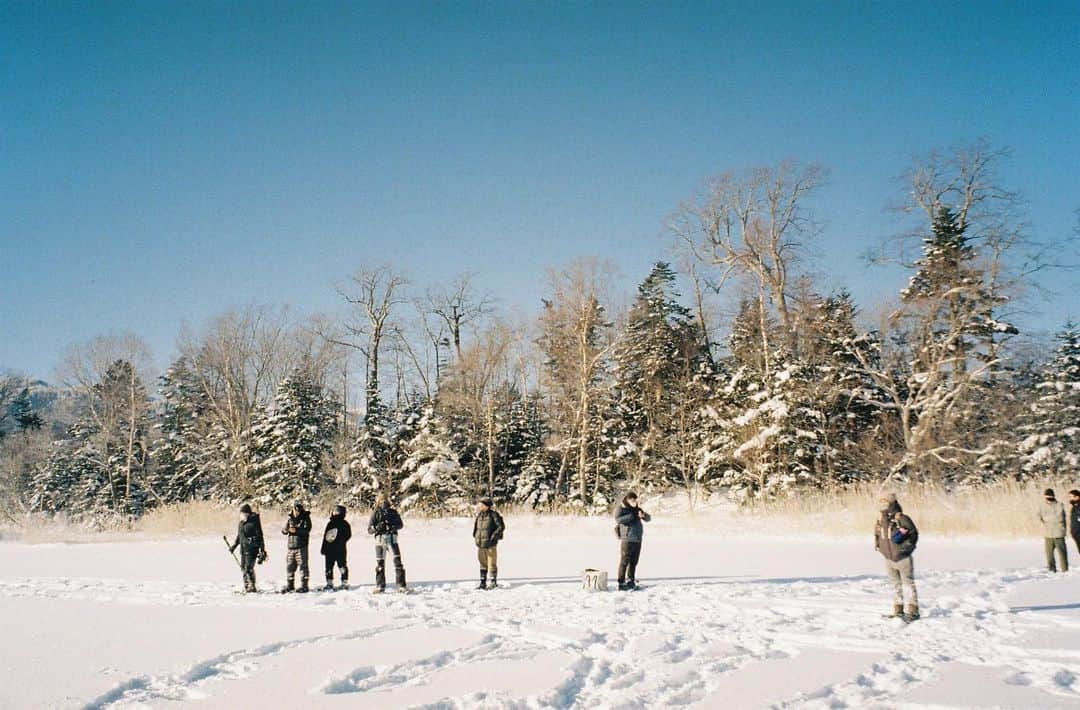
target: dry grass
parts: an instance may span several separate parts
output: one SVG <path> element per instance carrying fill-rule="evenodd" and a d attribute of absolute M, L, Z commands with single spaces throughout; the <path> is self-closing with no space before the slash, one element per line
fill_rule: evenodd
<path fill-rule="evenodd" d="M 914 520 L 922 533 L 938 536 L 982 536 L 998 538 L 1026 538 L 1042 536 L 1036 513 L 1044 488 L 1054 488 L 1060 501 L 1067 501 L 1067 490 L 1078 487 L 1076 482 L 1064 481 L 1025 482 L 1005 482 L 983 487 L 949 491 L 937 486 L 925 485 L 885 488 L 867 485 L 833 492 L 817 492 L 775 501 L 757 503 L 740 513 L 778 533 L 791 532 L 831 535 L 871 535 L 881 494 L 885 490 L 895 491 L 903 508 Z"/>

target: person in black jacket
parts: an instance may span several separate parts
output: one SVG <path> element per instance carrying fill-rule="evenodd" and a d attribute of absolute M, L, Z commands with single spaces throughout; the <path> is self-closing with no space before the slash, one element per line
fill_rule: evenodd
<path fill-rule="evenodd" d="M 309 574 L 308 549 L 310 532 L 312 528 L 310 513 L 305 509 L 300 501 L 296 501 L 293 506 L 288 519 L 282 533 L 288 537 L 288 550 L 286 559 L 287 567 L 287 580 L 282 592 L 289 593 L 294 591 L 295 573 L 299 567 L 301 574 L 301 585 L 296 591 L 303 593 L 308 592 Z"/>
<path fill-rule="evenodd" d="M 1078 553 L 1080 553 L 1080 490 L 1073 489 L 1069 491 L 1069 501 L 1070 507 L 1068 513 L 1070 534 L 1077 548 Z"/>
<path fill-rule="evenodd" d="M 639 560 L 643 536 L 643 522 L 651 521 L 651 516 L 639 507 L 636 493 L 630 491 L 624 498 L 620 507 L 616 513 L 616 529 L 620 544 L 620 560 L 618 568 L 618 590 L 623 591 L 630 591 L 637 588 L 636 569 Z"/>
<path fill-rule="evenodd" d="M 332 513 L 325 529 L 320 551 L 325 558 L 325 570 L 326 580 L 325 591 L 333 590 L 333 572 L 335 564 L 340 568 L 341 589 L 348 589 L 348 572 L 346 554 L 346 546 L 351 536 L 351 526 L 346 520 L 346 508 L 342 505 L 337 505 Z"/>
<path fill-rule="evenodd" d="M 505 524 L 501 515 L 493 509 L 493 502 L 491 498 L 484 497 L 479 502 L 479 510 L 474 521 L 473 537 L 478 549 L 478 557 L 480 565 L 480 582 L 477 589 L 492 589 L 497 587 L 497 546 L 505 531 Z M 490 572 L 490 584 L 487 580 Z"/>
<path fill-rule="evenodd" d="M 397 511 L 393 508 L 385 494 L 379 494 L 369 521 L 368 532 L 375 537 L 376 571 L 375 593 L 385 592 L 385 558 L 388 550 L 392 553 L 398 590 L 403 592 L 407 590 L 405 572 L 398 542 L 398 533 L 403 527 L 403 522 Z"/>
<path fill-rule="evenodd" d="M 912 519 L 904 513 L 894 493 L 887 493 L 880 498 L 880 515 L 875 526 L 875 547 L 885 559 L 886 569 L 894 590 L 894 601 L 892 617 L 898 617 L 908 622 L 920 618 L 917 592 L 914 579 L 913 554 L 917 545 L 919 533 Z M 906 609 L 904 603 L 904 591 L 908 592 L 908 603 Z"/>
<path fill-rule="evenodd" d="M 229 549 L 232 553 L 239 547 L 241 554 L 241 564 L 245 593 L 256 593 L 255 564 L 265 562 L 266 556 L 265 542 L 259 515 L 253 512 L 251 506 L 245 502 L 240 508 L 241 516 L 236 537 Z"/>

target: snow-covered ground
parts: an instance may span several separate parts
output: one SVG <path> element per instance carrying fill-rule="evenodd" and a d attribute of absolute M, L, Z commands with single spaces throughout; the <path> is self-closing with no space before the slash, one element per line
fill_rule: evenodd
<path fill-rule="evenodd" d="M 580 590 L 580 570 L 591 566 L 614 571 L 617 544 L 609 520 L 510 518 L 500 557 L 502 590 L 476 592 L 476 566 L 468 520 L 408 522 L 401 543 L 414 594 L 372 596 L 373 554 L 362 536 L 350 545 L 353 590 L 335 593 L 238 595 L 239 573 L 219 538 L 32 545 L 0 542 L 1 707 L 435 707 L 749 707 L 1080 707 L 1080 574 L 1051 576 L 1041 570 L 1041 541 L 1004 542 L 922 539 L 917 557 L 923 620 L 908 626 L 881 616 L 892 604 L 870 533 L 857 539 L 750 537 L 729 526 L 658 520 L 648 528 L 639 573 L 647 588 L 635 593 L 588 593 Z M 270 591 L 283 580 L 283 544 L 271 537 L 270 561 L 258 569 L 260 588 Z M 321 556 L 314 555 L 312 582 L 322 582 Z M 280 522 L 267 519 L 268 533 Z"/>

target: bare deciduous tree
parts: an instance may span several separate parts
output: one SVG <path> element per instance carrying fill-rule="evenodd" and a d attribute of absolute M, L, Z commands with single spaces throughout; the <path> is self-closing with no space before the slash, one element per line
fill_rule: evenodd
<path fill-rule="evenodd" d="M 668 226 L 684 250 L 700 262 L 716 270 L 714 277 L 709 280 L 712 288 L 718 291 L 731 276 L 752 277 L 759 291 L 762 323 L 766 319 L 765 305 L 768 301 L 775 309 L 788 345 L 795 346 L 794 321 L 790 306 L 790 288 L 801 257 L 806 251 L 807 241 L 815 236 L 818 227 L 804 201 L 825 181 L 825 170 L 817 164 L 804 165 L 789 160 L 774 167 L 757 168 L 744 174 L 728 172 L 708 182 L 704 194 L 698 201 L 682 206 Z"/>

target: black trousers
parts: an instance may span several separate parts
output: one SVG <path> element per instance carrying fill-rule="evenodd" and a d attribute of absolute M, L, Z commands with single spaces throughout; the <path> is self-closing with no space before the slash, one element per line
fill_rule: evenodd
<path fill-rule="evenodd" d="M 241 564 L 245 590 L 250 591 L 254 590 L 256 585 L 255 572 L 255 567 L 259 553 L 259 549 L 249 549 L 241 548 Z"/>
<path fill-rule="evenodd" d="M 618 580 L 619 584 L 636 580 L 636 568 L 640 556 L 641 546 L 641 542 L 622 541 L 620 545 L 620 560 L 618 570 Z"/>
<path fill-rule="evenodd" d="M 333 572 L 335 565 L 339 568 L 342 582 L 346 583 L 348 579 L 347 554 L 345 548 L 341 550 L 329 553 L 325 555 L 325 575 L 328 582 L 332 581 L 333 577 Z"/>

